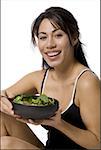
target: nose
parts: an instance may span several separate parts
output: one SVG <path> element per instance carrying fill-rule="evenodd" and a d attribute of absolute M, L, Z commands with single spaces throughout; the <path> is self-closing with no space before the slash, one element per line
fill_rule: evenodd
<path fill-rule="evenodd" d="M 47 43 L 47 49 L 51 49 L 56 47 L 56 44 L 53 38 L 51 37 L 49 37 Z"/>

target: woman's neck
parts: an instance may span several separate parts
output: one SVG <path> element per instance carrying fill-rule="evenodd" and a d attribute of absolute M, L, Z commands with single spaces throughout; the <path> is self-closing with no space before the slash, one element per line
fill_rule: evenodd
<path fill-rule="evenodd" d="M 71 63 L 71 66 L 70 64 L 65 66 L 63 66 L 55 67 L 52 75 L 54 79 L 54 80 L 65 81 L 68 79 L 71 79 L 73 77 L 74 73 L 77 69 L 77 67 L 79 63 L 76 61 L 75 61 Z"/>

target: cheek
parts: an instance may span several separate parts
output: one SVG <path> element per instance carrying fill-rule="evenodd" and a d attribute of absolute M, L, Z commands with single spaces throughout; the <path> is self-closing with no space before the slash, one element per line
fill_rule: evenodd
<path fill-rule="evenodd" d="M 43 51 L 44 47 L 42 43 L 38 42 L 38 47 L 41 53 Z"/>
<path fill-rule="evenodd" d="M 58 41 L 58 46 L 62 49 L 66 49 L 70 48 L 70 42 L 66 40 L 60 40 L 62 41 Z"/>
<path fill-rule="evenodd" d="M 70 46 L 70 42 L 68 37 L 69 36 L 65 35 L 60 39 L 59 38 L 57 42 L 58 46 L 59 46 L 63 48 Z"/>

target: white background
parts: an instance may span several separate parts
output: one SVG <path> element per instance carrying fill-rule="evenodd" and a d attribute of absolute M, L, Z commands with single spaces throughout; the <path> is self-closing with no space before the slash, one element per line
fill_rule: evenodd
<path fill-rule="evenodd" d="M 84 45 L 84 50 L 89 64 L 92 70 L 100 77 L 100 0 L 1 0 L 1 89 L 4 89 L 8 87 L 14 83 L 26 74 L 33 71 L 40 69 L 41 69 L 41 56 L 37 48 L 34 48 L 31 42 L 31 24 L 36 17 L 43 11 L 47 8 L 51 6 L 60 6 L 65 8 L 72 12 L 73 14 L 76 18 L 78 22 L 80 28 L 81 36 L 81 42 L 83 42 L 85 46 Z M 46 135 L 46 131 L 42 130 L 43 129 L 39 126 L 33 128 L 32 126 L 31 126 L 43 143 L 45 143 L 46 139 L 47 139 Z"/>

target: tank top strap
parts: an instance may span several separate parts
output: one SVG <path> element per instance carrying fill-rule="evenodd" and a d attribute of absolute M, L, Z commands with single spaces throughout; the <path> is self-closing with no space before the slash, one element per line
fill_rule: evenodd
<path fill-rule="evenodd" d="M 74 84 L 73 90 L 71 98 L 71 101 L 74 102 L 75 96 L 76 91 L 77 83 L 82 74 L 87 71 L 90 71 L 90 69 L 88 68 L 84 69 L 83 69 L 76 78 Z"/>
<path fill-rule="evenodd" d="M 49 69 L 48 67 L 45 71 L 44 76 L 42 81 L 40 94 L 43 94 L 45 87 L 46 81 L 48 76 L 49 70 Z"/>
<path fill-rule="evenodd" d="M 85 69 L 84 69 L 79 73 L 74 82 L 74 84 L 72 92 L 71 99 L 68 106 L 67 107 L 62 113 L 62 115 L 65 111 L 66 113 L 66 109 L 67 111 L 68 109 L 74 102 L 75 98 L 76 88 L 78 80 L 83 73 L 91 69 L 87 68 Z"/>

